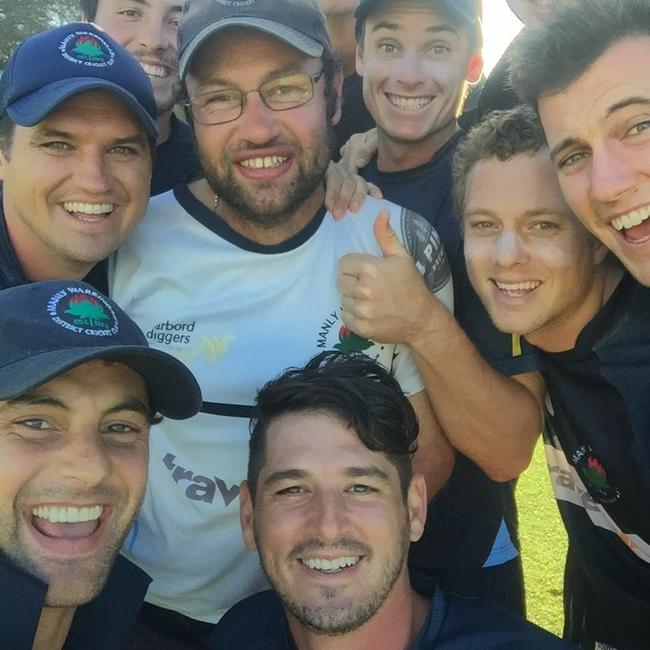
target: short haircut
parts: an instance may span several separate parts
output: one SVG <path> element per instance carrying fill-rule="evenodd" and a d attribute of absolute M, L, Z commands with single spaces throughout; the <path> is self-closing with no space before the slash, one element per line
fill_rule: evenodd
<path fill-rule="evenodd" d="M 602 55 L 612 46 L 626 37 L 650 36 L 650 2 L 646 0 L 568 0 L 554 11 L 546 22 L 538 28 L 525 30 L 512 47 L 509 72 L 512 86 L 521 100 L 535 106 L 542 97 L 555 94 L 564 90 L 577 79 Z"/>
<path fill-rule="evenodd" d="M 411 458 L 417 447 L 418 423 L 414 409 L 396 381 L 386 369 L 364 355 L 328 351 L 319 354 L 301 368 L 290 368 L 277 378 L 269 382 L 258 392 L 254 417 L 251 422 L 251 430 L 247 479 L 252 498 L 255 499 L 258 477 L 266 461 L 266 434 L 272 422 L 285 415 L 295 413 L 325 413 L 333 415 L 349 425 L 364 445 L 370 450 L 383 453 L 398 471 L 402 495 L 406 497 L 412 474 Z"/>
<path fill-rule="evenodd" d="M 13 138 L 15 130 L 15 124 L 6 113 L 0 117 L 0 150 L 3 154 L 4 158 L 8 160 L 13 141 Z"/>
<path fill-rule="evenodd" d="M 481 8 L 482 3 L 476 0 L 476 4 L 477 18 L 471 23 L 460 18 L 448 8 L 443 0 L 410 0 L 429 7 L 434 11 L 439 12 L 443 17 L 450 20 L 452 24 L 467 30 L 469 36 L 470 54 L 479 51 L 483 45 L 483 38 L 481 24 L 478 14 L 482 13 Z M 358 44 L 362 45 L 365 35 L 365 25 L 367 20 L 380 11 L 392 4 L 397 4 L 400 2 L 406 2 L 409 0 L 384 0 L 375 7 L 361 20 L 357 19 L 355 23 L 355 37 Z"/>
<path fill-rule="evenodd" d="M 488 114 L 485 119 L 475 126 L 459 144 L 454 155 L 452 166 L 453 197 L 457 216 L 462 219 L 465 206 L 465 196 L 468 178 L 475 165 L 481 161 L 493 158 L 504 161 L 523 153 L 534 154 L 546 145 L 543 129 L 535 112 L 531 107 L 522 105 L 506 111 L 494 111 Z"/>
<path fill-rule="evenodd" d="M 98 4 L 99 0 L 80 0 L 80 6 L 83 13 L 84 18 L 89 21 L 94 21 L 96 16 Z"/>

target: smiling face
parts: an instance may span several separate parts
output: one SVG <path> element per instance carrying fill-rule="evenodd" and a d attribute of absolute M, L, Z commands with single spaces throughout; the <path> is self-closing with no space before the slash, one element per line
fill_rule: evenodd
<path fill-rule="evenodd" d="M 421 536 L 426 510 L 426 496 L 421 475 L 414 476 L 405 502 L 396 468 L 383 453 L 370 451 L 350 428 L 335 416 L 324 412 L 305 412 L 284 415 L 271 422 L 266 433 L 266 459 L 258 477 L 254 506 L 246 486 L 242 491 L 242 527 L 247 545 L 258 549 L 265 572 L 293 618 L 311 630 L 324 634 L 341 634 L 357 628 L 405 594 L 409 587 L 406 564 L 409 543 Z"/>
<path fill-rule="evenodd" d="M 147 391 L 144 381 L 135 371 L 123 365 L 98 360 L 86 363 L 17 398 L 0 402 L 0 548 L 11 560 L 49 585 L 46 601 L 47 606 L 74 606 L 88 601 L 101 590 L 122 541 L 134 519 L 143 496 L 147 472 L 149 417 Z"/>
<path fill-rule="evenodd" d="M 481 58 L 471 51 L 469 29 L 432 10 L 427 4 L 406 2 L 389 4 L 366 20 L 363 41 L 357 49 L 357 71 L 363 78 L 364 102 L 376 121 L 381 138 L 413 148 L 444 144 L 458 128 L 456 122 L 467 81 L 476 81 L 481 74 Z"/>
<path fill-rule="evenodd" d="M 261 84 L 297 72 L 316 76 L 324 69 L 321 59 L 309 58 L 274 38 L 252 29 L 230 29 L 221 31 L 202 46 L 192 64 L 187 81 L 187 89 L 190 97 L 212 92 L 236 89 L 246 93 L 244 110 L 239 118 L 224 124 L 206 125 L 195 122 L 194 127 L 200 160 L 211 188 L 241 219 L 272 227 L 287 220 L 306 203 L 315 201 L 314 210 L 322 199 L 323 181 L 330 157 L 331 126 L 338 118 L 338 114 L 328 121 L 326 106 L 324 74 L 314 85 L 314 96 L 307 103 L 289 110 L 273 111 L 262 102 L 258 89 Z"/>
<path fill-rule="evenodd" d="M 496 326 L 506 332 L 525 335 L 528 340 L 544 349 L 573 344 L 570 338 L 593 316 L 599 305 L 594 287 L 597 264 L 603 260 L 603 250 L 572 215 L 562 195 L 546 149 L 534 154 L 519 154 L 503 162 L 494 157 L 477 163 L 468 176 L 463 219 L 466 263 L 472 284 Z"/>
<path fill-rule="evenodd" d="M 4 182 L 3 197 L 6 220 L 11 240 L 30 279 L 46 279 L 54 277 L 83 277 L 93 265 L 115 251 L 143 215 L 147 206 L 151 171 L 150 145 L 142 123 L 111 92 L 90 91 L 69 99 L 35 127 L 16 126 L 10 148 L 0 156 L 0 175 Z"/>
<path fill-rule="evenodd" d="M 626 38 L 611 47 L 580 77 L 561 92 L 541 98 L 538 105 L 540 115 L 558 173 L 562 190 L 570 206 L 589 230 L 609 248 L 641 283 L 650 286 L 650 83 L 645 64 L 650 54 L 650 37 L 641 36 Z"/>
<path fill-rule="evenodd" d="M 172 110 L 180 89 L 180 82 L 178 73 L 177 34 L 185 0 L 99 0 L 94 22 L 102 28 L 137 59 L 149 77 L 152 84 L 159 114 Z"/>

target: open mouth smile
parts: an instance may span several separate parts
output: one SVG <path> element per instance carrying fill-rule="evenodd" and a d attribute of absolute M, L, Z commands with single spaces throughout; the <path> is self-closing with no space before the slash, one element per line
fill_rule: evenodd
<path fill-rule="evenodd" d="M 386 97 L 393 106 L 400 110 L 414 112 L 422 109 L 429 105 L 433 100 L 433 96 L 417 97 L 408 97 L 386 93 Z"/>
<path fill-rule="evenodd" d="M 299 560 L 303 565 L 312 570 L 327 574 L 331 574 L 340 573 L 346 569 L 354 566 L 358 564 L 362 558 L 362 556 L 345 556 L 331 559 L 321 558 L 303 558 Z"/>
<path fill-rule="evenodd" d="M 500 292 L 511 298 L 517 298 L 525 296 L 533 292 L 542 284 L 541 281 L 530 281 L 515 283 L 509 283 L 492 280 L 493 283 Z"/>

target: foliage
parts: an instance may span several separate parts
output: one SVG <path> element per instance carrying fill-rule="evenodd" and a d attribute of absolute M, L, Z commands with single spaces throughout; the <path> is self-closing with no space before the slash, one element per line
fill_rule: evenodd
<path fill-rule="evenodd" d="M 47 28 L 80 19 L 81 12 L 78 0 L 0 0 L 0 69 L 4 68 L 9 57 L 16 46 L 26 37 Z"/>

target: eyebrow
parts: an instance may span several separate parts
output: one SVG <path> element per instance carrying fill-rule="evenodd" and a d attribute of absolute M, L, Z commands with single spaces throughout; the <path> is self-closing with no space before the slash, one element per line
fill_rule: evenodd
<path fill-rule="evenodd" d="M 571 147 L 576 146 L 584 145 L 584 142 L 578 138 L 574 137 L 569 137 L 560 141 L 556 146 L 551 149 L 550 153 L 550 157 L 551 161 L 555 161 L 558 155 L 564 150 Z"/>
<path fill-rule="evenodd" d="M 436 25 L 425 28 L 427 32 L 435 34 L 443 32 L 450 32 L 458 35 L 458 30 L 451 25 L 443 24 L 441 25 Z M 401 27 L 399 23 L 391 23 L 386 21 L 382 21 L 373 26 L 370 33 L 373 33 L 381 29 L 386 29 L 390 31 L 398 31 Z"/>
<path fill-rule="evenodd" d="M 347 467 L 342 470 L 345 477 L 352 478 L 373 478 L 386 482 L 390 480 L 388 474 L 378 467 L 374 465 L 368 466 L 357 466 Z M 271 474 L 264 482 L 264 486 L 271 486 L 286 480 L 297 480 L 306 478 L 310 475 L 308 471 L 297 469 L 287 469 L 278 471 Z"/>
<path fill-rule="evenodd" d="M 614 113 L 627 107 L 636 105 L 645 106 L 650 106 L 650 98 L 645 97 L 641 96 L 635 96 L 624 99 L 614 104 L 608 108 L 606 115 L 608 117 Z"/>
<path fill-rule="evenodd" d="M 532 208 L 525 211 L 520 215 L 527 218 L 542 216 L 555 216 L 567 219 L 565 214 L 555 209 L 539 207 L 541 208 Z M 488 217 L 499 218 L 499 214 L 491 210 L 481 208 L 477 208 L 465 212 L 462 218 L 469 218 L 473 216 L 484 216 Z"/>
<path fill-rule="evenodd" d="M 6 400 L 4 408 L 10 408 L 16 406 L 48 406 L 60 409 L 70 413 L 73 410 L 61 400 L 54 397 L 39 395 L 34 392 L 28 392 L 13 398 Z M 103 412 L 104 417 L 118 412 L 129 411 L 135 412 L 149 418 L 151 414 L 151 409 L 139 399 L 133 396 L 129 396 L 122 401 Z M 4 410 L 1 405 L 0 410 Z"/>
<path fill-rule="evenodd" d="M 313 74 L 303 70 L 295 65 L 290 65 L 283 68 L 272 71 L 266 74 L 261 80 L 260 85 L 283 76 L 296 73 Z M 228 88 L 241 88 L 232 81 L 218 77 L 214 77 L 201 82 L 204 86 L 222 86 Z M 205 89 L 197 94 L 202 94 L 205 92 L 210 92 L 210 89 Z"/>
<path fill-rule="evenodd" d="M 73 140 L 79 137 L 67 132 L 50 128 L 44 128 L 46 129 L 39 130 L 34 134 L 32 141 L 44 138 L 59 138 L 65 140 Z M 145 146 L 147 139 L 141 132 L 133 135 L 121 138 L 117 138 L 111 141 L 111 146 L 134 145 Z"/>

